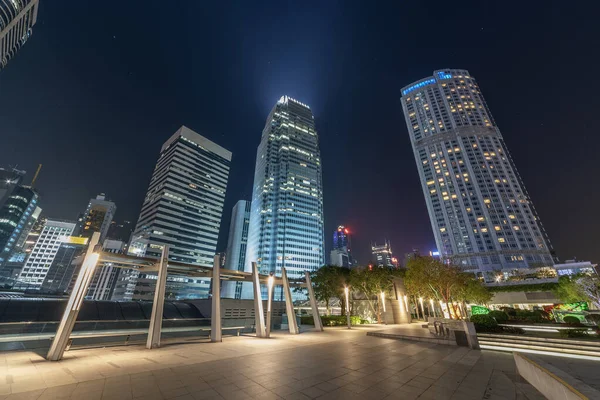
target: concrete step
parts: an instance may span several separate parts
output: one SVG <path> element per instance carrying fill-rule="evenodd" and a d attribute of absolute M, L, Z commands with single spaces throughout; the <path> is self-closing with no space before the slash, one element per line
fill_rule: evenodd
<path fill-rule="evenodd" d="M 479 343 L 481 348 L 486 349 L 510 352 L 518 351 L 554 355 L 561 355 L 565 356 L 569 355 L 578 358 L 592 359 L 600 361 L 600 351 L 593 347 L 583 347 L 554 344 L 545 344 L 538 342 L 525 341 L 507 340 L 490 340 L 483 338 L 479 338 Z"/>
<path fill-rule="evenodd" d="M 582 340 L 570 339 L 548 338 L 528 336 L 518 335 L 492 334 L 480 333 L 477 334 L 478 338 L 489 340 L 503 340 L 507 339 L 525 341 L 540 342 L 538 343 L 550 344 L 552 343 L 557 344 L 561 344 L 574 345 L 594 347 L 595 348 L 600 349 L 600 341 Z"/>

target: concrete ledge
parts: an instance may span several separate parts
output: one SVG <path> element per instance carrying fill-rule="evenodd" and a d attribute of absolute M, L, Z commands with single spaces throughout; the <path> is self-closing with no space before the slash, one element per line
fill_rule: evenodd
<path fill-rule="evenodd" d="M 582 382 L 581 381 L 533 356 L 523 354 L 515 352 L 513 353 L 518 373 L 547 398 L 551 400 L 570 400 L 593 399 L 600 399 L 600 392 Z"/>
<path fill-rule="evenodd" d="M 417 341 L 437 344 L 446 345 L 457 346 L 456 342 L 448 340 L 435 337 L 413 336 L 399 334 L 395 334 L 376 332 L 368 332 L 366 336 L 372 336 L 385 338 L 399 340 L 404 340 Z"/>

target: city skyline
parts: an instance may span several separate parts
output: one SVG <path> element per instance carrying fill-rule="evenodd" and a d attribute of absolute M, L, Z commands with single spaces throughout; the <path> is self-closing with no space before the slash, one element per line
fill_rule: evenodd
<path fill-rule="evenodd" d="M 581 54 L 586 42 L 575 32 L 560 30 L 561 46 L 537 46 L 537 42 L 556 43 L 559 33 L 550 27 L 558 20 L 551 5 L 527 24 L 521 24 L 523 16 L 509 15 L 500 8 L 471 7 L 467 13 L 471 20 L 481 22 L 468 27 L 469 42 L 445 42 L 442 49 L 436 48 L 445 17 L 462 16 L 457 11 L 431 12 L 432 28 L 410 44 L 395 43 L 390 37 L 400 37 L 418 26 L 417 21 L 406 20 L 404 26 L 393 27 L 387 16 L 419 12 L 419 6 L 386 6 L 388 13 L 375 13 L 373 9 L 346 8 L 350 21 L 359 20 L 366 24 L 348 24 L 335 17 L 338 8 L 332 5 L 316 10 L 301 6 L 302 18 L 281 13 L 282 23 L 300 31 L 309 20 L 314 29 L 306 34 L 304 44 L 290 44 L 270 30 L 259 15 L 265 10 L 233 7 L 228 17 L 220 17 L 204 27 L 194 27 L 184 19 L 187 38 L 210 37 L 215 25 L 223 25 L 231 34 L 200 42 L 217 55 L 213 61 L 199 63 L 197 46 L 177 40 L 162 28 L 157 63 L 149 61 L 153 41 L 149 22 L 158 16 L 152 6 L 142 11 L 144 17 L 129 21 L 139 11 L 125 4 L 121 17 L 83 4 L 63 5 L 41 2 L 34 34 L 0 73 L 3 140 L 0 155 L 4 165 L 11 164 L 27 170 L 30 180 L 38 163 L 44 163 L 38 186 L 45 217 L 73 220 L 83 203 L 99 192 L 108 192 L 119 206 L 117 220 L 135 220 L 152 170 L 156 146 L 164 141 L 164 132 L 172 132 L 182 123 L 193 127 L 234 153 L 230 188 L 225 203 L 222 224 L 229 227 L 229 213 L 236 200 L 251 197 L 251 167 L 257 140 L 251 133 L 261 129 L 265 114 L 279 96 L 286 94 L 310 104 L 319 128 L 323 156 L 325 233 L 342 223 L 352 228 L 358 260 L 368 259 L 370 241 L 388 237 L 399 255 L 417 247 L 425 254 L 435 246 L 400 106 L 401 88 L 438 68 L 467 68 L 479 81 L 513 157 L 559 257 L 599 260 L 600 254 L 593 242 L 593 224 L 599 214 L 592 206 L 600 193 L 586 183 L 584 177 L 597 171 L 591 152 L 598 139 L 587 133 L 589 116 L 595 107 L 595 81 L 574 87 L 556 71 L 584 71 L 584 61 L 571 55 Z M 437 49 L 419 60 L 408 60 L 400 55 L 416 49 Z M 205 9 L 192 7 L 166 11 L 169 18 L 195 12 L 202 16 Z M 233 30 L 235 19 L 250 12 L 257 22 Z M 510 100 L 516 94 L 527 101 L 528 112 L 514 110 Z M 562 141 L 565 132 L 582 132 L 580 143 Z M 221 50 L 238 42 L 246 36 L 242 53 Z M 554 165 L 558 159 L 569 168 L 552 168 L 552 173 L 540 172 L 540 167 Z M 221 229 L 218 251 L 226 248 L 227 229 Z M 574 105 L 556 94 L 574 90 Z M 67 42 L 63 41 L 73 29 L 86 33 Z M 182 56 L 182 63 L 170 63 L 162 74 L 159 65 Z M 390 196 L 374 196 L 376 188 L 390 188 Z M 214 74 L 219 65 L 240 65 Z M 480 52 L 488 45 L 494 45 L 494 53 Z M 296 71 L 295 80 L 290 80 L 287 71 Z M 337 33 L 330 36 L 330 19 Z M 326 255 L 332 245 L 326 240 Z M 575 199 L 585 196 L 582 205 Z"/>

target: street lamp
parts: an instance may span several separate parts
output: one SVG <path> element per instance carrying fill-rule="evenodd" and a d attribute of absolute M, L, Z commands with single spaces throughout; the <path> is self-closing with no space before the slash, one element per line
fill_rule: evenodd
<path fill-rule="evenodd" d="M 274 277 L 271 273 L 267 280 L 268 292 L 267 314 L 267 316 L 266 337 L 268 338 L 270 337 L 271 325 L 272 296 L 274 283 Z"/>
<path fill-rule="evenodd" d="M 347 323 L 348 329 L 351 329 L 350 315 L 349 298 L 349 289 L 346 285 L 344 289 L 345 295 L 346 305 Z"/>
<path fill-rule="evenodd" d="M 437 312 L 436 312 L 433 299 L 430 299 L 431 310 L 432 308 L 434 315 L 434 317 L 437 317 Z"/>
<path fill-rule="evenodd" d="M 424 307 L 423 302 L 423 298 L 421 297 L 419 297 L 419 300 L 424 320 L 425 318 Z"/>
<path fill-rule="evenodd" d="M 409 308 L 408 305 L 408 300 L 407 295 L 404 295 L 404 302 L 406 310 L 406 312 L 410 314 Z"/>
<path fill-rule="evenodd" d="M 382 291 L 380 295 L 381 297 L 382 304 L 383 310 L 383 312 L 386 312 L 385 297 L 385 293 Z"/>

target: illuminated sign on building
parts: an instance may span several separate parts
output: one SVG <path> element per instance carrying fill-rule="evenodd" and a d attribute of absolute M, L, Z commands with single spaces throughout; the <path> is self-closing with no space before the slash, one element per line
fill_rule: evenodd
<path fill-rule="evenodd" d="M 67 236 L 63 241 L 63 243 L 75 244 L 80 245 L 86 245 L 88 241 L 88 238 L 82 237 Z"/>
<path fill-rule="evenodd" d="M 402 91 L 402 95 L 405 95 L 413 91 L 428 85 L 437 83 L 436 82 L 435 78 L 431 78 L 418 83 L 413 85 Z"/>

